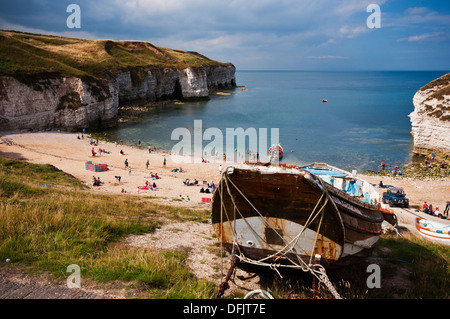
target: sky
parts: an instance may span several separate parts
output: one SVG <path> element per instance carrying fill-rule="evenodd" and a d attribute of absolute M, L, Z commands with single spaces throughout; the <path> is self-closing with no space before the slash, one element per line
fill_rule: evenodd
<path fill-rule="evenodd" d="M 89 39 L 134 40 L 148 41 L 156 45 L 181 50 L 196 51 L 214 60 L 233 63 L 238 70 L 395 70 L 450 70 L 450 1 L 444 0 L 267 0 L 83 0 L 0 0 L 0 29 L 66 36 Z M 80 7 L 80 28 L 70 28 L 67 21 L 75 11 L 66 10 L 71 3 Z M 373 4 L 378 6 L 379 10 L 369 9 Z"/>

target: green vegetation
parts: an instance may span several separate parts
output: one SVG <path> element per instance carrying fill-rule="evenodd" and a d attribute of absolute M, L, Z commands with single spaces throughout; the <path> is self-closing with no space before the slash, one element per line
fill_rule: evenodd
<path fill-rule="evenodd" d="M 449 270 L 450 260 L 450 246 L 435 244 L 420 238 L 407 235 L 398 236 L 386 234 L 380 238 L 379 244 L 370 257 L 360 260 L 355 260 L 347 266 L 327 269 L 327 275 L 341 297 L 345 299 L 448 299 L 450 286 Z M 318 299 L 335 299 L 323 283 L 319 286 L 318 282 L 313 282 L 311 274 L 300 271 L 289 271 L 280 269 L 283 279 L 272 271 L 267 271 L 262 278 L 263 289 L 270 291 L 276 299 L 310 299 L 314 297 Z M 368 265 L 378 265 L 380 273 L 380 287 L 369 288 L 367 284 L 369 277 L 373 272 L 368 270 Z M 245 294 L 237 292 L 231 297 L 242 298 Z"/>
<path fill-rule="evenodd" d="M 157 205 L 147 198 L 128 196 L 114 196 L 93 194 L 74 178 L 48 165 L 40 165 L 0 158 L 0 267 L 6 266 L 3 260 L 10 259 L 9 267 L 26 267 L 35 272 L 45 271 L 51 273 L 57 278 L 67 278 L 67 266 L 74 263 L 80 266 L 83 277 L 100 282 L 119 282 L 138 298 L 214 298 L 218 290 L 216 283 L 196 279 L 185 266 L 186 254 L 181 251 L 158 252 L 151 249 L 130 247 L 121 242 L 126 235 L 150 233 L 162 225 L 161 217 L 182 221 L 190 220 L 205 221 L 209 219 L 209 212 Z M 371 257 L 344 267 L 327 269 L 327 274 L 341 296 L 347 299 L 423 298 L 430 299 L 449 299 L 449 277 L 450 247 L 431 243 L 416 237 L 383 235 L 378 246 Z M 312 275 L 300 271 L 282 272 L 283 278 L 268 268 L 266 273 L 259 268 L 262 288 L 272 292 L 275 298 L 312 298 Z M 370 264 L 378 264 L 381 269 L 381 288 L 368 289 L 366 281 L 369 275 L 366 268 Z M 324 285 L 319 289 L 316 282 L 315 298 L 334 299 Z M 229 297 L 243 298 L 247 291 L 238 291 Z"/>
<path fill-rule="evenodd" d="M 149 42 L 131 41 L 89 40 L 0 30 L 0 75 L 13 75 L 24 83 L 32 84 L 58 75 L 70 76 L 71 75 L 94 79 L 103 79 L 113 77 L 121 70 L 130 70 L 134 81 L 142 80 L 148 70 L 169 68 L 182 69 L 189 67 L 228 65 L 211 60 L 195 52 L 174 50 L 155 46 Z M 37 85 L 44 85 L 42 82 Z"/>
<path fill-rule="evenodd" d="M 421 88 L 420 90 L 435 89 L 433 93 L 429 95 L 425 101 L 436 99 L 439 101 L 443 101 L 445 98 L 445 96 L 450 96 L 450 73 L 449 73 L 429 83 Z M 431 105 L 425 104 L 426 111 L 428 112 L 428 115 L 438 118 L 445 121 L 449 121 L 450 115 L 444 115 L 443 117 L 444 112 L 450 109 L 445 105 L 449 104 L 444 101 L 444 105 L 440 103 L 436 105 L 436 109 L 435 111 Z M 437 90 L 436 87 L 440 87 Z"/>
<path fill-rule="evenodd" d="M 130 196 L 105 196 L 92 194 L 74 178 L 56 170 L 52 166 L 30 164 L 25 162 L 8 160 L 0 158 L 0 261 L 10 259 L 13 264 L 30 265 L 34 270 L 49 271 L 56 277 L 67 277 L 66 269 L 69 264 L 79 264 L 84 277 L 103 282 L 116 280 L 136 282 L 145 296 L 152 298 L 211 298 L 216 292 L 215 284 L 204 280 L 197 280 L 189 271 L 185 265 L 186 255 L 177 251 L 162 253 L 147 249 L 133 248 L 120 243 L 124 236 L 131 234 L 150 233 L 162 224 L 158 219 L 162 216 L 169 218 L 183 220 L 206 220 L 206 212 L 170 208 L 152 203 L 146 199 Z"/>

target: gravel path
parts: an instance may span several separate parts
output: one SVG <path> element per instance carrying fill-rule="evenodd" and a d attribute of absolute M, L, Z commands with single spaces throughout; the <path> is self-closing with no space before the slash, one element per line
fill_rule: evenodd
<path fill-rule="evenodd" d="M 104 297 L 91 292 L 87 292 L 81 289 L 71 289 L 57 286 L 47 285 L 18 283 L 0 278 L 0 299 L 104 299 Z"/>

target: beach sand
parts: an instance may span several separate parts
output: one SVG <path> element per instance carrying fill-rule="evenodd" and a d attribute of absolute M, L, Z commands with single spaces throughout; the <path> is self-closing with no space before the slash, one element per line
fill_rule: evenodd
<path fill-rule="evenodd" d="M 197 179 L 202 186 L 203 181 L 218 183 L 220 179 L 219 164 L 225 169 L 228 165 L 222 161 L 207 163 L 180 163 L 181 158 L 157 151 L 149 154 L 146 144 L 141 148 L 100 141 L 97 146 L 90 146 L 88 138 L 78 139 L 79 133 L 46 132 L 12 133 L 3 135 L 1 140 L 14 142 L 10 145 L 0 144 L 0 155 L 9 158 L 29 161 L 33 163 L 50 164 L 75 177 L 90 188 L 95 193 L 104 194 L 152 196 L 153 200 L 160 200 L 162 204 L 209 210 L 212 204 L 202 201 L 202 198 L 211 198 L 212 194 L 200 193 L 201 186 L 186 186 L 183 183 L 187 178 L 191 180 Z M 138 247 L 149 247 L 162 250 L 181 249 L 189 249 L 188 265 L 197 278 L 207 278 L 219 282 L 228 268 L 231 260 L 227 257 L 222 259 L 217 256 L 217 241 L 212 238 L 213 230 L 210 223 L 184 222 L 183 225 L 168 221 L 161 228 L 150 234 L 128 236 L 123 242 L 127 245 Z M 443 212 L 446 201 L 450 199 L 450 180 L 411 180 L 406 178 L 369 176 L 361 175 L 362 178 L 376 185 L 381 179 L 384 184 L 404 188 L 412 209 L 421 207 L 424 201 L 432 204 Z M 260 289 L 259 276 L 254 277 L 242 270 L 238 270 L 235 283 L 227 293 L 244 288 L 245 290 Z M 408 229 L 413 230 L 415 215 L 397 208 L 395 212 L 399 218 L 400 225 L 406 225 Z M 138 187 L 143 186 L 151 172 L 159 175 L 161 179 L 148 181 L 152 184 L 154 181 L 158 187 L 158 191 L 138 190 Z M 104 172 L 93 172 L 85 169 L 85 161 L 92 161 L 98 164 L 108 164 L 109 171 Z M 92 176 L 100 177 L 104 184 L 98 187 L 92 186 Z M 97 153 L 99 147 L 111 153 L 92 156 L 91 151 L 93 147 Z M 191 197 L 189 201 L 177 199 L 179 195 Z M 123 163 L 127 159 L 131 170 L 131 175 Z M 184 173 L 172 172 L 172 169 L 182 167 Z M 416 214 L 426 218 L 435 218 L 417 211 Z M 121 182 L 117 184 L 115 176 L 121 175 Z M 148 170 L 145 164 L 148 159 L 150 164 Z M 165 168 L 163 162 L 165 157 L 167 162 Z M 122 149 L 125 155 L 119 154 Z M 122 193 L 122 189 L 126 189 L 126 193 Z M 380 194 L 384 189 L 378 189 Z"/>
<path fill-rule="evenodd" d="M 217 184 L 220 179 L 219 166 L 227 167 L 227 163 L 211 159 L 209 163 L 193 163 L 192 159 L 157 151 L 148 152 L 148 146 L 135 147 L 102 141 L 96 146 L 90 145 L 87 135 L 82 139 L 77 139 L 82 136 L 77 133 L 45 132 L 28 133 L 12 133 L 3 135 L 2 140 L 12 141 L 13 145 L 0 144 L 0 155 L 13 159 L 19 159 L 42 164 L 51 164 L 63 171 L 74 176 L 83 183 L 91 188 L 93 192 L 122 195 L 128 194 L 153 197 L 162 201 L 163 203 L 191 208 L 199 208 L 210 209 L 210 203 L 203 202 L 202 198 L 212 198 L 212 194 L 199 193 L 204 182 Z M 396 177 L 385 177 L 361 175 L 362 178 L 374 184 L 378 184 L 381 179 L 385 185 L 391 185 L 404 188 L 410 203 L 411 208 L 421 208 L 425 201 L 442 212 L 445 208 L 446 203 L 450 198 L 450 179 L 434 180 L 418 180 Z M 85 164 L 88 160 L 98 164 L 108 164 L 108 172 L 93 172 L 85 169 Z M 151 184 L 156 183 L 158 189 L 156 191 L 137 189 L 143 186 L 147 180 Z M 183 182 L 187 179 L 192 180 L 198 179 L 198 186 L 185 186 Z M 96 187 L 92 186 L 92 176 L 99 177 L 103 185 Z M 162 178 L 155 180 L 145 178 L 155 173 Z M 184 198 L 189 195 L 190 200 L 178 200 L 180 195 Z M 171 171 L 176 168 L 182 168 L 183 173 Z M 111 154 L 99 153 L 98 148 L 105 150 Z M 92 147 L 97 152 L 96 156 L 92 156 Z M 117 182 L 115 176 L 121 176 L 121 182 Z M 125 160 L 129 163 L 129 168 L 125 168 Z M 145 166 L 148 159 L 149 165 L 148 170 Z M 166 157 L 166 167 L 162 164 Z M 121 193 L 123 188 L 127 194 Z M 121 149 L 125 155 L 120 154 Z"/>
<path fill-rule="evenodd" d="M 0 155 L 12 159 L 19 159 L 40 164 L 51 164 L 63 171 L 75 177 L 97 193 L 115 194 L 123 196 L 128 194 L 153 197 L 167 204 L 178 205 L 190 208 L 202 208 L 209 209 L 210 203 L 202 202 L 202 198 L 211 198 L 213 194 L 199 193 L 204 181 L 208 184 L 212 182 L 217 184 L 220 179 L 219 166 L 224 163 L 202 163 L 182 162 L 184 158 L 157 151 L 148 152 L 148 146 L 134 147 L 101 141 L 95 146 L 89 144 L 90 139 L 85 136 L 81 140 L 81 134 L 73 133 L 47 132 L 39 132 L 35 133 L 29 133 L 7 134 L 2 136 L 3 140 L 12 141 L 13 145 L 0 144 Z M 88 160 L 96 164 L 108 164 L 108 170 L 104 172 L 93 172 L 85 169 L 85 164 Z M 144 186 L 147 179 L 150 185 L 156 183 L 157 191 L 137 189 Z M 92 176 L 99 177 L 103 184 L 99 186 L 92 186 Z M 198 186 L 187 186 L 183 183 L 187 178 L 191 181 L 198 180 Z M 149 179 L 151 173 L 157 173 L 160 179 Z M 184 198 L 189 195 L 190 200 L 178 200 L 180 194 Z M 98 153 L 99 148 L 103 149 L 110 154 Z M 171 172 L 176 168 L 182 168 L 183 172 Z M 114 176 L 122 176 L 119 183 Z M 96 155 L 92 157 L 92 148 L 94 148 Z M 146 166 L 147 159 L 150 163 L 147 170 Z M 125 167 L 125 159 L 128 163 L 128 168 Z M 162 164 L 166 158 L 166 166 Z M 123 150 L 124 156 L 119 152 Z M 122 194 L 122 189 L 126 192 Z"/>

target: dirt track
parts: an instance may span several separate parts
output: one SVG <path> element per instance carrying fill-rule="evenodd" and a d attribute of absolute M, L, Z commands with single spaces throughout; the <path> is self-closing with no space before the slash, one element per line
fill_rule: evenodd
<path fill-rule="evenodd" d="M 115 291 L 109 291 L 109 287 L 98 287 L 86 282 L 82 283 L 82 289 L 72 288 L 67 288 L 65 280 L 58 280 L 46 273 L 37 274 L 39 273 L 30 274 L 26 266 L 16 266 L 0 262 L 0 300 L 3 299 L 104 299 L 117 298 Z"/>
<path fill-rule="evenodd" d="M 35 283 L 26 284 L 11 281 L 0 278 L 0 299 L 104 299 L 105 297 L 91 292 L 87 292 L 80 289 L 72 289 L 50 285 L 42 285 Z"/>

